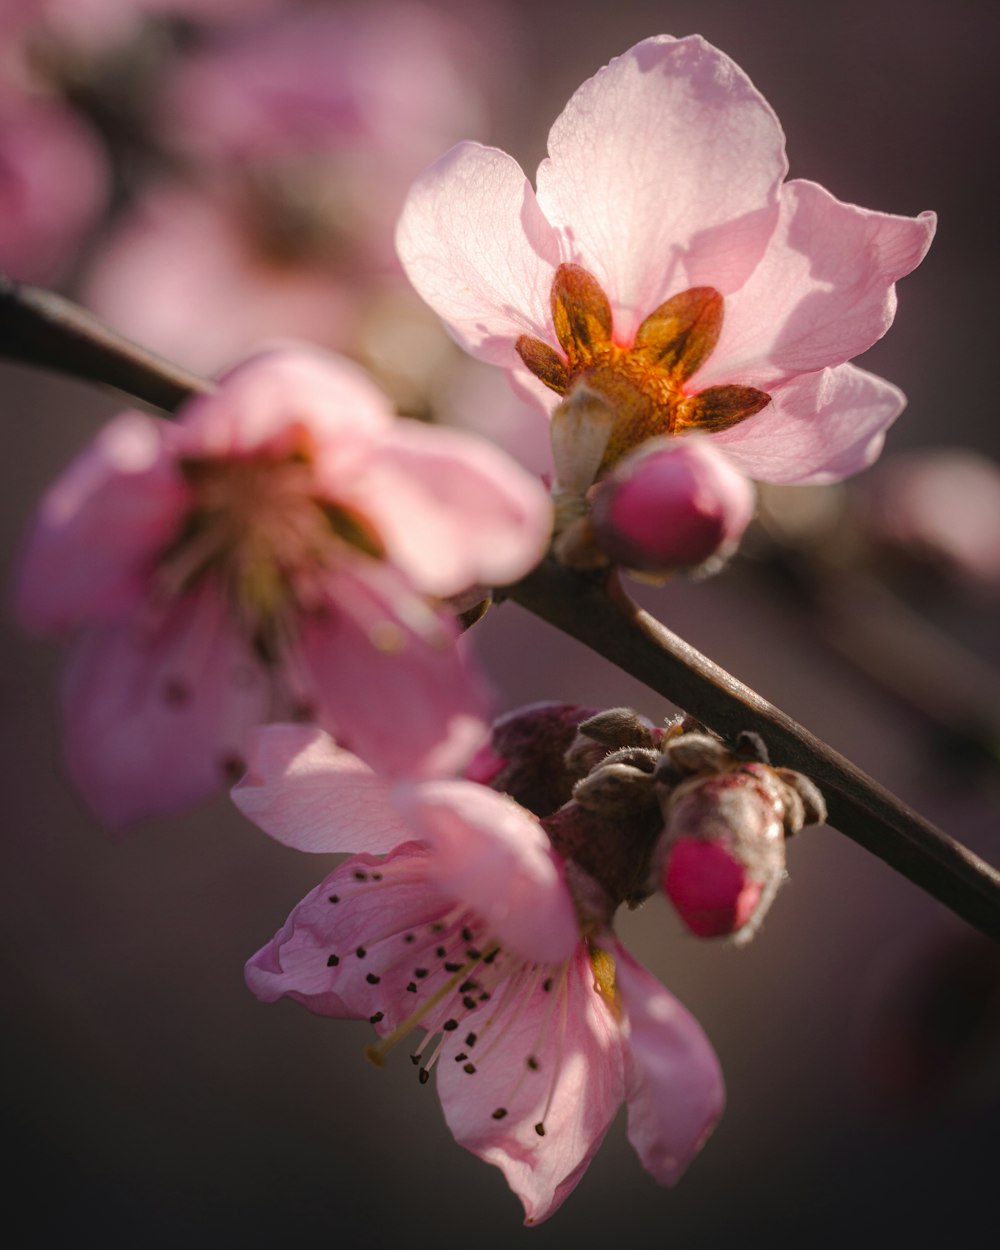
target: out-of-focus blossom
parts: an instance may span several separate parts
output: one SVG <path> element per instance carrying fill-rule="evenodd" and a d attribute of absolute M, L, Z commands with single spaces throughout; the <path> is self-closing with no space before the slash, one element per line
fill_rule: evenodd
<path fill-rule="evenodd" d="M 542 487 L 500 452 L 467 435 L 394 419 L 384 396 L 355 365 L 317 353 L 287 350 L 254 357 L 221 381 L 218 392 L 189 401 L 174 424 L 134 412 L 115 419 L 44 497 L 23 561 L 18 594 L 21 618 L 33 629 L 82 633 L 67 679 L 64 697 L 70 771 L 95 810 L 114 825 L 193 802 L 239 776 L 250 728 L 268 719 L 317 719 L 367 759 L 390 772 L 450 769 L 483 734 L 479 687 L 456 649 L 454 622 L 426 599 L 514 579 L 533 565 L 547 542 L 550 508 Z"/>
<path fill-rule="evenodd" d="M 502 1170 L 533 1224 L 550 1216 L 579 1182 L 623 1099 L 629 1104 L 629 1137 L 644 1165 L 660 1183 L 674 1184 L 702 1144 L 723 1108 L 723 1082 L 713 1050 L 693 1017 L 627 953 L 599 913 L 590 912 L 586 876 L 563 866 L 539 821 L 511 800 L 472 782 L 439 780 L 390 786 L 318 734 L 290 727 L 262 730 L 248 776 L 233 793 L 238 806 L 278 840 L 308 851 L 362 850 L 336 869 L 294 909 L 283 929 L 247 965 L 248 985 L 265 1002 L 289 995 L 321 1015 L 370 1020 L 382 1040 L 367 1052 L 377 1062 L 419 1030 L 425 1036 L 410 1052 L 424 1082 L 436 1067 L 439 1096 L 455 1140 Z"/>
<path fill-rule="evenodd" d="M 0 88 L 0 269 L 17 280 L 53 282 L 62 276 L 75 259 L 80 245 L 97 222 L 108 200 L 108 167 L 103 147 L 88 126 L 54 100 L 24 92 Z"/>
<path fill-rule="evenodd" d="M 862 484 L 859 493 L 860 515 L 869 536 L 885 548 L 937 567 L 957 580 L 981 589 L 1000 590 L 1000 465 L 970 451 L 946 449 L 905 453 L 880 466 L 877 474 Z"/>
<path fill-rule="evenodd" d="M 225 195 L 213 196 L 180 184 L 162 184 L 149 189 L 109 237 L 85 284 L 84 301 L 110 323 L 139 341 L 194 370 L 210 374 L 235 363 L 250 346 L 279 332 L 284 336 L 328 344 L 349 344 L 356 336 L 358 301 L 346 283 L 321 266 L 313 267 L 264 251 L 248 229 L 241 203 Z"/>
<path fill-rule="evenodd" d="M 20 6 L 20 25 L 28 27 L 27 34 L 64 43 L 78 52 L 97 55 L 108 49 L 122 45 L 135 36 L 144 20 L 153 17 L 175 17 L 210 25 L 235 19 L 246 20 L 274 9 L 286 0 L 25 0 Z"/>
<path fill-rule="evenodd" d="M 439 385 L 433 387 L 430 399 L 436 419 L 443 423 L 472 431 L 496 444 L 526 467 L 540 475 L 551 476 L 553 467 L 548 420 L 535 402 L 516 392 L 502 373 L 466 356 L 462 356 L 452 364 Z"/>
<path fill-rule="evenodd" d="M 185 186 L 162 186 L 146 193 L 111 234 L 85 285 L 84 300 L 109 322 L 193 367 L 215 371 L 251 348 L 261 334 L 291 334 L 358 355 L 359 323 L 370 301 L 401 280 L 392 242 L 394 222 L 413 176 L 464 128 L 484 126 L 484 91 L 476 67 L 484 61 L 483 50 L 463 26 L 439 11 L 404 0 L 380 0 L 376 3 L 302 6 L 201 43 L 169 65 L 158 115 L 161 138 L 187 173 Z"/>
<path fill-rule="evenodd" d="M 661 573 L 704 566 L 710 560 L 721 561 L 734 551 L 753 515 L 755 500 L 752 483 L 704 439 L 669 440 L 660 438 L 647 442 L 619 462 L 606 479 L 595 488 L 589 523 L 600 547 L 612 560 L 634 570 Z"/>
<path fill-rule="evenodd" d="M 895 312 L 894 282 L 918 264 L 933 237 L 934 216 L 897 217 L 842 204 L 815 183 L 785 180 L 784 137 L 772 110 L 737 66 L 697 36 L 677 40 L 663 35 L 641 42 L 579 88 L 549 133 L 549 155 L 537 172 L 537 194 L 510 156 L 472 143 L 459 144 L 422 175 L 410 194 L 397 231 L 397 248 L 409 277 L 468 352 L 505 368 L 547 405 L 584 384 L 616 413 L 600 469 L 607 470 L 627 449 L 653 436 L 702 429 L 749 475 L 766 481 L 823 482 L 855 472 L 873 460 L 904 401 L 896 387 L 847 363 L 885 333 Z"/>

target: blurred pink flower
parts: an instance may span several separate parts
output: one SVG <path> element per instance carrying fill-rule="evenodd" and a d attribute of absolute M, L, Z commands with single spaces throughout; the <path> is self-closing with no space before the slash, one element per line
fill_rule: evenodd
<path fill-rule="evenodd" d="M 548 535 L 551 509 L 542 487 L 498 451 L 468 436 L 393 418 L 385 398 L 356 365 L 317 353 L 288 350 L 256 356 L 222 380 L 216 393 L 189 401 L 175 424 L 131 411 L 112 421 L 48 491 L 27 545 L 18 588 L 19 612 L 29 628 L 83 632 L 66 681 L 64 704 L 70 771 L 96 812 L 114 825 L 190 803 L 238 777 L 250 729 L 266 719 L 316 719 L 376 765 L 392 772 L 449 769 L 469 752 L 483 734 L 479 688 L 455 647 L 455 622 L 426 599 L 517 578 L 542 555 Z"/>
<path fill-rule="evenodd" d="M 123 44 L 137 34 L 142 22 L 149 17 L 182 17 L 191 21 L 210 25 L 235 19 L 245 21 L 275 8 L 286 0 L 25 0 L 18 6 L 21 26 L 30 22 L 29 34 L 66 43 L 84 54 L 99 53 L 110 47 Z M 3 0 L 15 6 L 19 0 Z"/>
<path fill-rule="evenodd" d="M 423 1083 L 437 1067 L 437 1088 L 448 1124 L 458 1142 L 500 1169 L 524 1206 L 527 1224 L 540 1222 L 555 1212 L 583 1175 L 623 1099 L 629 1106 L 629 1137 L 645 1166 L 661 1184 L 676 1183 L 721 1114 L 724 1094 L 718 1062 L 698 1023 L 622 946 L 602 919 L 578 929 L 580 899 L 538 820 L 507 797 L 463 779 L 388 784 L 317 732 L 280 725 L 259 733 L 250 772 L 233 793 L 238 806 L 277 840 L 311 852 L 361 851 L 334 871 L 294 909 L 283 929 L 247 963 L 247 984 L 265 1002 L 290 996 L 321 1015 L 369 1019 L 382 1039 L 367 1052 L 379 1064 L 394 1046 L 419 1029 L 425 1036 L 412 1053 Z"/>
<path fill-rule="evenodd" d="M 354 341 L 359 302 L 347 284 L 323 268 L 296 263 L 266 253 L 252 235 L 239 202 L 224 195 L 214 196 L 181 184 L 162 183 L 149 189 L 109 236 L 88 275 L 83 292 L 84 302 L 104 319 L 142 343 L 196 371 L 212 374 L 235 363 L 254 345 L 275 334 L 332 345 L 345 345 Z"/>
<path fill-rule="evenodd" d="M 16 280 L 52 282 L 65 275 L 86 236 L 96 225 L 109 197 L 109 173 L 107 159 L 99 140 L 89 127 L 53 99 L 0 87 L 0 269 Z"/>
<path fill-rule="evenodd" d="M 84 300 L 114 325 L 195 368 L 213 372 L 251 349 L 263 334 L 293 335 L 358 355 L 358 322 L 372 293 L 401 280 L 393 245 L 393 225 L 413 176 L 464 129 L 483 130 L 485 49 L 459 22 L 429 7 L 404 0 L 378 0 L 374 3 L 289 8 L 266 20 L 204 40 L 169 66 L 157 114 L 162 139 L 185 170 L 185 183 L 147 189 L 110 235 L 85 285 Z"/>
<path fill-rule="evenodd" d="M 931 564 L 965 585 L 994 593 L 1000 588 L 1000 465 L 969 450 L 942 448 L 907 452 L 880 464 L 877 475 L 861 484 L 858 497 L 860 517 L 870 537 L 885 548 Z"/>
<path fill-rule="evenodd" d="M 583 380 L 619 413 L 604 466 L 649 436 L 703 428 L 749 476 L 780 482 L 829 482 L 870 464 L 905 399 L 894 386 L 845 362 L 870 346 L 890 325 L 895 309 L 894 281 L 919 264 L 933 235 L 934 216 L 896 217 L 842 204 L 813 182 L 787 181 L 783 134 L 771 109 L 737 66 L 701 38 L 657 36 L 634 46 L 578 89 L 549 133 L 549 155 L 537 172 L 537 195 L 512 157 L 468 142 L 456 146 L 421 176 L 410 194 L 397 230 L 398 253 L 411 280 L 468 352 L 509 370 L 524 388 L 549 404 Z"/>

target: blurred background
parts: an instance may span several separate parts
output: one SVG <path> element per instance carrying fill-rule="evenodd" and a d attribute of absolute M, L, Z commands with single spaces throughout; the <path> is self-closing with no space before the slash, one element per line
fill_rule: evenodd
<path fill-rule="evenodd" d="M 611 57 L 650 33 L 701 33 L 739 62 L 775 108 L 786 130 L 792 175 L 818 180 L 842 199 L 901 215 L 936 208 L 940 232 L 925 264 L 902 284 L 895 327 L 861 362 L 904 388 L 910 401 L 879 465 L 847 488 L 771 492 L 741 556 L 713 581 L 636 592 L 672 628 L 793 715 L 987 860 L 1000 861 L 1000 485 L 995 346 L 997 16 L 982 0 L 845 0 L 817 5 L 784 0 L 294 3 L 290 0 L 0 0 L 0 270 L 70 292 L 126 333 L 193 368 L 214 373 L 265 337 L 306 337 L 354 355 L 375 370 L 407 414 L 474 425 L 544 469 L 545 425 L 494 374 L 463 361 L 405 286 L 392 257 L 391 228 L 411 177 L 455 141 L 468 136 L 505 147 L 533 172 L 551 122 L 576 86 Z M 500 1175 L 452 1143 L 433 1093 L 404 1061 L 378 1072 L 361 1057 L 369 1028 L 318 1019 L 289 1003 L 263 1007 L 244 988 L 241 968 L 325 868 L 272 843 L 223 801 L 112 839 L 81 806 L 62 775 L 57 721 L 58 649 L 23 638 L 4 616 L 0 714 L 8 818 L 0 929 L 7 1016 L 3 1032 L 8 1224 L 19 1247 L 279 1247 L 303 1237 L 376 1246 L 472 1239 L 482 1247 L 588 1245 L 654 1236 L 680 1248 L 992 1245 L 1000 1132 L 1000 960 L 997 949 L 836 831 L 808 830 L 788 849 L 791 881 L 747 950 L 697 942 L 656 899 L 622 922 L 625 939 L 704 1024 L 726 1071 L 730 1104 L 713 1138 L 675 1192 L 660 1191 L 639 1167 L 618 1120 L 581 1186 L 549 1224 L 527 1232 Z M 72 454 L 123 404 L 122 397 L 24 367 L 1 364 L 0 397 L 8 443 L 2 510 L 6 583 L 35 500 Z M 470 638 L 504 708 L 545 697 L 666 715 L 673 709 L 606 663 L 509 604 L 491 611 Z"/>

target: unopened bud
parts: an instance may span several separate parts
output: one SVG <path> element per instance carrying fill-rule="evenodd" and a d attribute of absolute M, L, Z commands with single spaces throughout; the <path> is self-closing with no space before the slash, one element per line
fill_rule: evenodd
<path fill-rule="evenodd" d="M 594 493 L 589 526 L 597 543 L 613 561 L 633 570 L 655 573 L 692 569 L 728 557 L 735 549 L 754 513 L 755 497 L 752 483 L 706 440 L 694 437 L 653 439 L 622 460 Z"/>
<path fill-rule="evenodd" d="M 489 739 L 472 758 L 465 771 L 466 778 L 510 795 L 520 804 L 538 816 L 548 815 L 569 800 L 574 783 L 588 771 L 588 767 L 576 768 L 564 758 L 577 735 L 577 727 L 595 714 L 595 709 L 567 703 L 541 702 L 512 710 L 493 723 Z M 602 756 L 608 753 L 598 748 Z"/>
<path fill-rule="evenodd" d="M 663 888 L 688 928 L 698 937 L 712 937 L 736 934 L 749 923 L 759 905 L 765 884 L 750 877 L 747 867 L 724 845 L 690 837 L 681 837 L 674 844 L 667 861 L 663 882 Z"/>
<path fill-rule="evenodd" d="M 738 944 L 747 941 L 757 929 L 785 877 L 785 836 L 798 830 L 807 817 L 822 819 L 826 814 L 821 795 L 811 783 L 790 770 L 777 771 L 762 763 L 745 763 L 713 775 L 699 775 L 681 783 L 662 800 L 666 827 L 653 858 L 654 879 L 666 894 L 691 932 L 700 937 L 733 936 Z"/>

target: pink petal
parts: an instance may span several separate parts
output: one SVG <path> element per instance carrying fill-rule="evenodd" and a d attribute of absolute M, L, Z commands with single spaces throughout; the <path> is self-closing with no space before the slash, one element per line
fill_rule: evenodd
<path fill-rule="evenodd" d="M 340 747 L 317 726 L 267 725 L 252 736 L 246 775 L 232 790 L 233 801 L 244 814 L 277 841 L 301 851 L 322 853 L 367 851 L 381 854 L 411 837 L 391 803 L 389 785 L 358 758 Z"/>
<path fill-rule="evenodd" d="M 250 989 L 264 1002 L 290 997 L 317 1013 L 338 1018 L 369 1018 L 381 1011 L 380 1032 L 388 1032 L 414 1010 L 417 998 L 405 990 L 413 975 L 413 963 L 427 962 L 425 948 L 439 940 L 429 929 L 449 909 L 446 901 L 426 884 L 427 852 L 412 842 L 395 848 L 385 859 L 360 854 L 340 865 L 295 907 L 282 929 L 246 963 L 245 976 Z M 420 942 L 406 943 L 405 936 L 419 932 Z"/>
<path fill-rule="evenodd" d="M 576 261 L 594 273 L 610 297 L 615 314 L 615 338 L 628 344 L 642 319 L 674 292 L 700 283 L 713 285 L 725 294 L 741 284 L 757 262 L 774 225 L 774 198 L 787 169 L 782 130 L 770 107 L 735 64 L 697 35 L 679 40 L 660 36 L 642 41 L 578 88 L 549 134 L 549 159 L 538 168 L 538 204 L 563 237 L 563 259 Z"/>
<path fill-rule="evenodd" d="M 123 333 L 193 370 L 210 375 L 230 365 L 275 336 L 333 344 L 352 342 L 357 332 L 358 299 L 345 283 L 319 268 L 275 264 L 261 253 L 237 207 L 178 184 L 162 183 L 145 192 L 135 206 L 125 214 L 99 248 L 83 285 L 84 302 Z"/>
<path fill-rule="evenodd" d="M 42 499 L 22 559 L 16 594 L 17 613 L 26 627 L 43 631 L 64 631 L 94 619 L 109 619 L 135 606 L 144 594 L 152 564 L 180 527 L 187 494 L 170 450 L 171 428 L 168 423 L 137 412 L 126 412 L 110 422 L 52 485 Z"/>
<path fill-rule="evenodd" d="M 709 436 L 741 470 L 758 480 L 777 483 L 822 484 L 838 481 L 872 464 L 881 451 L 886 431 L 905 406 L 905 396 L 892 384 L 849 363 L 796 379 L 772 393 L 772 403 L 760 413 L 728 431 Z"/>
<path fill-rule="evenodd" d="M 266 717 L 269 689 L 259 664 L 231 624 L 222 597 L 211 585 L 176 603 L 162 622 L 146 624 L 137 618 L 96 629 L 81 639 L 65 677 L 64 696 L 68 765 L 74 780 L 95 812 L 111 826 L 121 826 L 145 816 L 181 809 L 231 784 L 242 771 L 250 729 Z"/>
<path fill-rule="evenodd" d="M 315 718 L 341 742 L 373 767 L 391 775 L 448 773 L 459 769 L 485 737 L 485 699 L 477 678 L 457 645 L 453 619 L 428 607 L 391 566 L 360 559 L 328 575 L 324 583 L 329 610 L 303 620 L 299 662 L 319 712 Z"/>
<path fill-rule="evenodd" d="M 435 882 L 442 892 L 471 909 L 485 922 L 491 935 L 526 959 L 557 963 L 567 958 L 579 939 L 579 929 L 571 897 L 564 881 L 561 863 L 554 855 L 547 836 L 538 821 L 510 799 L 475 783 L 455 779 L 397 786 L 395 800 L 409 827 L 433 849 Z"/>
<path fill-rule="evenodd" d="M 278 457 L 313 447 L 323 447 L 325 462 L 340 472 L 348 471 L 362 450 L 389 428 L 392 414 L 388 399 L 358 365 L 334 354 L 303 347 L 267 350 L 246 360 L 223 377 L 215 394 L 197 398 L 185 406 L 180 421 L 180 439 L 184 454 L 213 457 L 238 457 L 265 451 Z"/>
<path fill-rule="evenodd" d="M 767 390 L 792 377 L 845 362 L 868 348 L 889 329 L 895 312 L 894 282 L 915 268 L 926 253 L 934 233 L 936 220 L 933 212 L 910 218 L 870 211 L 840 202 L 818 185 L 795 180 L 782 187 L 780 222 L 763 259 L 742 289 L 726 299 L 724 327 L 715 351 L 690 384 L 695 390 L 719 383 L 741 383 Z"/>
<path fill-rule="evenodd" d="M 374 523 L 391 559 L 421 591 L 436 595 L 452 595 L 474 584 L 504 585 L 525 574 L 542 558 L 551 533 L 551 503 L 542 483 L 497 449 L 472 435 L 401 420 L 348 489 L 340 488 L 337 498 L 346 502 L 353 498 Z"/>
<path fill-rule="evenodd" d="M 519 361 L 513 346 L 520 334 L 551 338 L 549 300 L 553 272 L 561 259 L 556 235 L 538 208 L 532 188 L 517 163 L 502 151 L 462 142 L 423 173 L 411 189 L 397 228 L 396 245 L 404 270 L 421 296 L 442 317 L 461 346 L 481 359 L 513 368 Z"/>
<path fill-rule="evenodd" d="M 629 1138 L 645 1167 L 660 1184 L 674 1185 L 709 1135 L 724 1107 L 724 1085 L 718 1061 L 698 1022 L 614 939 L 610 944 L 616 963 L 616 983 L 627 1018 L 631 1060 L 628 1073 Z"/>
<path fill-rule="evenodd" d="M 563 969 L 553 969 L 550 991 L 541 989 L 538 972 L 524 971 L 503 992 L 505 1008 L 497 1005 L 497 997 L 461 1024 L 477 1036 L 472 1075 L 454 1060 L 455 1043 L 445 1049 L 438 1066 L 438 1089 L 448 1124 L 457 1141 L 482 1159 L 498 1167 L 525 1207 L 526 1223 L 538 1223 L 553 1214 L 577 1184 L 600 1144 L 623 1096 L 624 1062 L 620 1029 L 614 1017 L 593 986 L 593 973 L 584 943 Z M 538 1135 L 535 1125 L 544 1123 L 544 1136 Z M 500 1108 L 507 1114 L 494 1118 Z"/>

